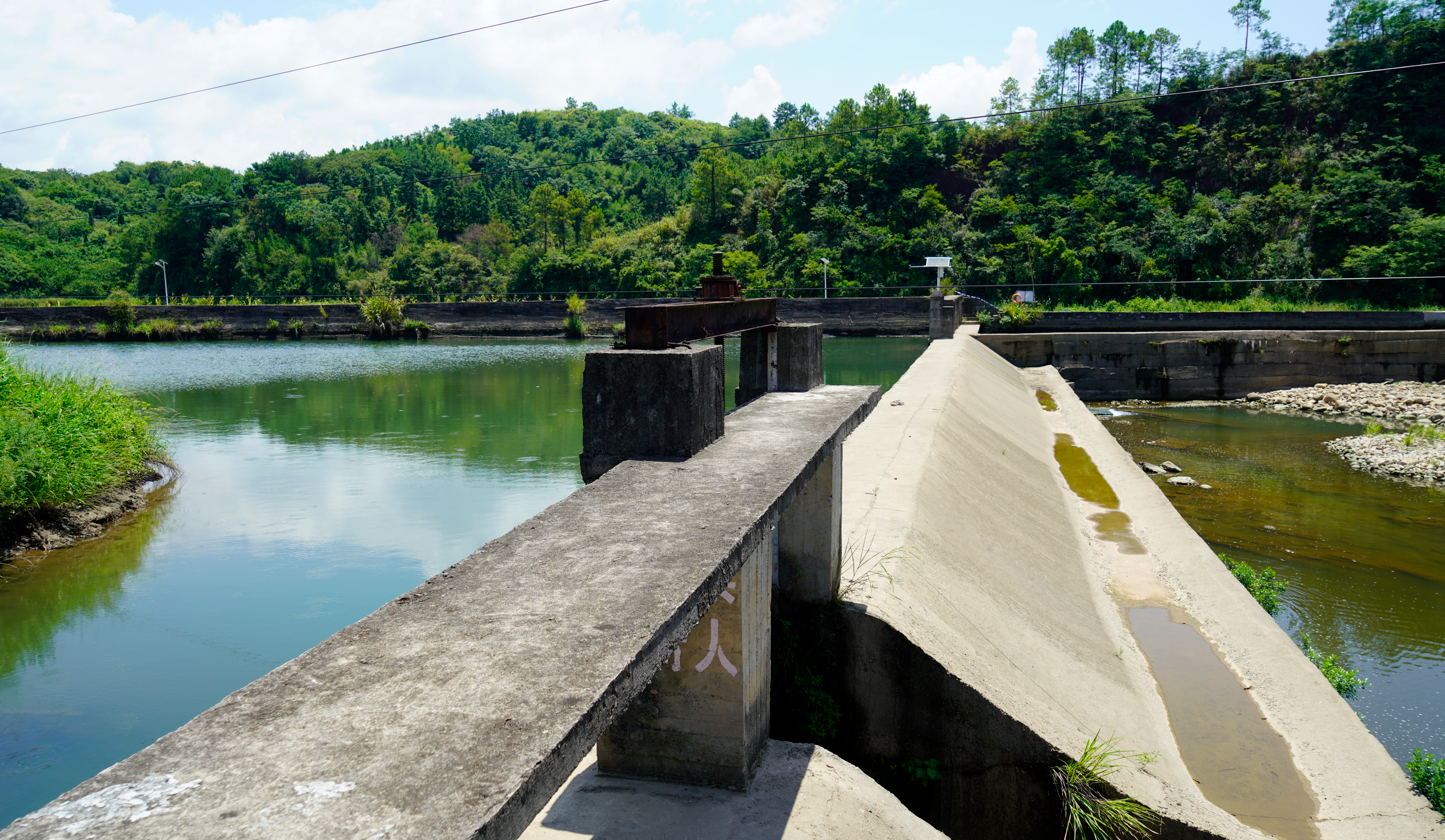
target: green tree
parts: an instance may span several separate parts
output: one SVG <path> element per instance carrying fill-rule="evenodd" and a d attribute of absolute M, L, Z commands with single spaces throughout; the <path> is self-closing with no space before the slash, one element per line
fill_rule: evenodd
<path fill-rule="evenodd" d="M 989 116 L 988 125 L 1017 125 L 1022 123 L 1022 116 L 1016 113 L 1012 113 L 1023 109 L 1025 105 L 1018 79 L 1009 76 L 1001 85 L 998 96 L 990 99 L 990 114 L 1003 116 Z"/>
<path fill-rule="evenodd" d="M 1127 74 L 1133 50 L 1133 39 L 1132 34 L 1123 22 L 1116 20 L 1097 38 L 1097 51 L 1101 77 L 1100 82 L 1105 98 L 1114 98 L 1125 90 L 1127 82 Z"/>
<path fill-rule="evenodd" d="M 1229 11 L 1235 22 L 1236 27 L 1244 29 L 1245 33 L 1244 55 L 1248 57 L 1249 43 L 1249 36 L 1252 28 L 1256 29 L 1264 22 L 1270 20 L 1270 13 L 1262 7 L 1262 0 L 1239 0 Z"/>
<path fill-rule="evenodd" d="M 6 218 L 19 220 L 24 218 L 28 210 L 28 203 L 18 187 L 9 179 L 0 179 L 0 219 Z"/>

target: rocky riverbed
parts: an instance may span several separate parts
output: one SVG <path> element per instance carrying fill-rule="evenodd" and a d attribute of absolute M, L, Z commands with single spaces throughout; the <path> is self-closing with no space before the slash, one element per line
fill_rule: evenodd
<path fill-rule="evenodd" d="M 1387 382 L 1363 384 L 1324 385 L 1250 394 L 1238 402 L 1255 407 L 1291 413 L 1305 412 L 1327 417 L 1357 417 L 1376 423 L 1375 433 L 1338 439 L 1327 444 L 1327 448 L 1340 455 L 1355 468 L 1405 479 L 1445 483 L 1445 383 Z"/>

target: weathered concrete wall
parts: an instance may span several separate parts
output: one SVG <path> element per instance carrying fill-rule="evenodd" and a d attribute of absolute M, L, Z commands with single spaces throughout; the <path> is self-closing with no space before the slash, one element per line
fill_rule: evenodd
<path fill-rule="evenodd" d="M 959 341 L 934 342 L 845 446 L 844 537 L 860 563 L 838 633 L 845 652 L 834 688 L 844 699 L 844 729 L 833 749 L 866 769 L 936 758 L 943 778 L 906 802 L 954 838 L 1058 837 L 1059 813 L 1047 770 L 1079 752 L 1091 735 L 1121 736 L 1124 749 L 1159 753 L 1147 770 L 1132 766 L 1113 778 L 1117 788 L 1164 815 L 1163 837 L 1262 837 L 1204 798 L 1181 758 L 1159 690 L 1126 621 L 1125 606 L 1162 598 L 1193 616 L 1234 673 L 1252 687 L 1266 717 L 1287 742 L 1320 807 L 1317 826 L 1323 838 L 1437 837 L 1436 821 L 1387 754 L 1287 637 L 1254 602 L 1057 376 L 1025 374 L 961 332 Z M 1114 486 L 1149 554 L 1122 558 L 1092 536 L 1086 505 L 1069 491 L 1053 458 L 1054 435 L 1068 427 Z M 1035 382 L 1052 387 L 1062 410 L 1045 414 L 1034 398 Z M 890 575 L 865 574 L 882 559 Z"/>
<path fill-rule="evenodd" d="M 290 304 L 245 306 L 136 306 L 137 320 L 161 318 L 194 325 L 216 318 L 225 324 L 224 338 L 267 335 L 268 322 L 274 320 L 283 328 L 296 319 L 305 324 L 304 335 L 343 337 L 366 332 L 357 304 Z M 817 322 L 831 335 L 884 335 L 927 334 L 929 298 L 925 297 L 883 298 L 779 299 L 779 319 L 790 323 Z M 406 305 L 405 317 L 426 322 L 435 334 L 491 336 L 560 336 L 565 312 L 564 301 L 513 301 L 509 302 L 417 303 Z M 91 328 L 110 319 L 104 306 L 79 307 L 0 307 L 0 332 L 16 335 L 56 325 Z M 622 307 L 683 301 L 682 297 L 622 300 L 588 300 L 584 320 L 592 333 L 610 337 L 613 325 L 623 321 Z"/>
<path fill-rule="evenodd" d="M 979 335 L 977 339 L 1020 368 L 1054 365 L 1083 400 L 1142 399 L 1172 400 L 1237 398 L 1250 392 L 1325 383 L 1370 382 L 1393 380 L 1437 381 L 1445 378 L 1445 331 L 1325 331 L 1295 332 L 1255 330 L 1216 332 L 1128 332 Z M 1353 313 L 1367 316 L 1390 313 Z"/>
<path fill-rule="evenodd" d="M 1366 312 L 1345 311 L 1341 312 L 1209 312 L 1187 313 L 1176 312 L 1140 313 L 1110 312 L 1046 312 L 1024 331 L 1035 333 L 1072 332 L 1267 330 L 1351 330 L 1355 331 L 1445 329 L 1445 312 L 1397 311 Z M 986 326 L 982 332 L 992 332 Z"/>

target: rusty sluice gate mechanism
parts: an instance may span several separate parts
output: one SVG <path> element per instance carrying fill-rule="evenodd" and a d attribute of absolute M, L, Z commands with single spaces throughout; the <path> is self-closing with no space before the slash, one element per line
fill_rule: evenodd
<path fill-rule="evenodd" d="M 723 273 L 722 252 L 713 252 L 712 275 L 705 275 L 700 278 L 701 286 L 693 302 L 636 306 L 623 308 L 625 330 L 624 341 L 616 346 L 620 349 L 655 350 L 681 346 L 693 341 L 719 337 L 748 330 L 777 326 L 776 298 L 747 299 L 742 295 L 738 278 Z"/>

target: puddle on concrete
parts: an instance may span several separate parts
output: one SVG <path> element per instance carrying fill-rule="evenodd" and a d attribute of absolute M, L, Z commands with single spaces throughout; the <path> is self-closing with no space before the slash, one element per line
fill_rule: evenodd
<path fill-rule="evenodd" d="M 1161 688 L 1181 755 L 1206 798 L 1242 822 L 1285 840 L 1317 840 L 1319 835 L 1311 819 L 1317 810 L 1281 736 L 1263 720 L 1258 706 L 1202 636 L 1192 626 L 1172 622 L 1168 611 L 1157 606 L 1129 610 L 1130 624 Z"/>
<path fill-rule="evenodd" d="M 1101 539 L 1115 544 L 1123 554 L 1146 554 L 1146 549 L 1133 533 L 1128 515 L 1118 510 L 1119 502 L 1118 497 L 1085 450 L 1074 443 L 1070 434 L 1056 434 L 1055 457 L 1069 486 L 1080 498 L 1112 510 L 1095 514 L 1088 517 L 1095 525 L 1096 532 Z"/>
<path fill-rule="evenodd" d="M 1038 388 L 1035 395 L 1037 400 L 1044 410 L 1049 411 L 1058 411 L 1058 405 L 1052 396 L 1046 391 Z"/>

